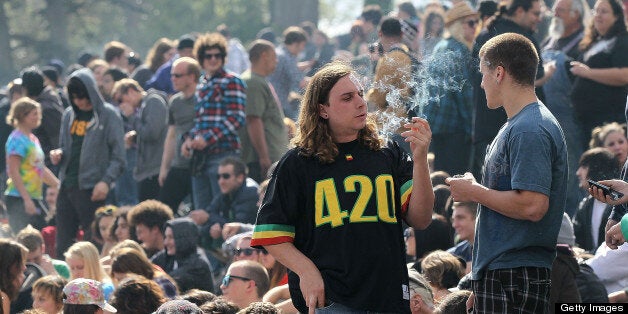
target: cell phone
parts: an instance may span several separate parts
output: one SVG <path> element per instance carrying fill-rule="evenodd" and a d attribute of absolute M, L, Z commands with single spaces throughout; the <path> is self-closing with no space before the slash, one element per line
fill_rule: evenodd
<path fill-rule="evenodd" d="M 608 195 L 610 196 L 612 200 L 618 200 L 624 196 L 624 194 L 620 192 L 616 191 L 609 187 L 605 185 L 599 183 L 590 179 L 588 180 L 587 180 L 590 186 L 594 186 L 602 190 L 604 195 Z"/>

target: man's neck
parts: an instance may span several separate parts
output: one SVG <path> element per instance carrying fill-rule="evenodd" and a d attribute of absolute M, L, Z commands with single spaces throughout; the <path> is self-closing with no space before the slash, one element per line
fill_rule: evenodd
<path fill-rule="evenodd" d="M 513 87 L 510 91 L 505 93 L 503 99 L 507 99 L 507 102 L 502 105 L 509 119 L 513 117 L 517 114 L 526 106 L 531 103 L 538 101 L 537 97 L 534 91 L 534 86 L 530 87 Z"/>
<path fill-rule="evenodd" d="M 196 85 L 195 84 L 191 84 L 190 87 L 187 88 L 183 91 L 182 92 L 185 99 L 192 97 L 195 93 L 196 89 Z"/>
<path fill-rule="evenodd" d="M 260 76 L 265 77 L 268 75 L 261 66 L 262 65 L 251 65 L 251 72 L 255 74 Z"/>
<path fill-rule="evenodd" d="M 566 38 L 578 32 L 583 27 L 578 23 L 577 23 L 567 28 L 566 26 L 565 29 L 561 37 L 562 38 Z"/>

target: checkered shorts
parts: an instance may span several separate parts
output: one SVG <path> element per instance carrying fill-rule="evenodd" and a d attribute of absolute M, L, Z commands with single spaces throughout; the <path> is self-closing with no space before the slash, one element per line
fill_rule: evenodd
<path fill-rule="evenodd" d="M 551 284 L 550 270 L 546 268 L 528 267 L 519 267 L 521 268 L 490 270 L 486 271 L 484 278 L 479 280 L 473 281 L 473 290 L 475 298 L 473 313 L 502 313 L 506 314 L 521 313 L 549 313 L 549 303 Z"/>

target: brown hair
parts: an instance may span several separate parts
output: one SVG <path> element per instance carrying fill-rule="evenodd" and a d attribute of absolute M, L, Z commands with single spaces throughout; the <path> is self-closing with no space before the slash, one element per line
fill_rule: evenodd
<path fill-rule="evenodd" d="M 227 41 L 225 37 L 219 33 L 207 33 L 201 36 L 195 41 L 194 48 L 194 54 L 200 65 L 203 66 L 205 51 L 212 49 L 218 49 L 223 56 L 223 66 L 227 55 Z"/>
<path fill-rule="evenodd" d="M 168 301 L 161 288 L 157 283 L 142 276 L 134 275 L 122 280 L 114 292 L 111 301 L 111 305 L 117 309 L 117 313 L 123 314 L 150 313 L 154 312 L 164 303 Z"/>
<path fill-rule="evenodd" d="M 17 242 L 23 245 L 31 252 L 36 250 L 41 247 L 44 242 L 43 237 L 40 231 L 29 224 L 26 227 L 19 231 L 16 237 Z"/>
<path fill-rule="evenodd" d="M 443 288 L 447 289 L 456 286 L 459 280 L 464 276 L 464 272 L 462 264 L 455 256 L 450 253 L 440 250 L 436 250 L 425 256 L 421 262 L 421 268 L 424 276 L 432 285 L 442 289 Z"/>
<path fill-rule="evenodd" d="M 159 67 L 169 60 L 164 59 L 164 54 L 170 50 L 176 47 L 175 42 L 167 38 L 164 37 L 157 40 L 148 52 L 146 59 L 146 65 L 153 73 L 156 72 Z"/>
<path fill-rule="evenodd" d="M 15 287 L 15 281 L 18 275 L 21 274 L 27 258 L 28 249 L 21 244 L 13 240 L 5 239 L 0 239 L 0 290 L 6 293 L 12 302 L 18 295 L 20 287 Z"/>
<path fill-rule="evenodd" d="M 291 143 L 300 148 L 300 154 L 307 157 L 317 157 L 321 163 L 331 163 L 338 154 L 338 149 L 336 145 L 333 141 L 327 120 L 320 117 L 319 112 L 319 104 L 325 106 L 329 106 L 329 92 L 340 79 L 354 72 L 352 68 L 344 62 L 336 61 L 328 64 L 318 71 L 312 78 L 301 101 L 297 132 Z M 359 131 L 358 136 L 358 141 L 372 150 L 379 150 L 382 146 L 382 141 L 378 136 L 376 124 L 371 115 L 367 119 L 366 127 Z"/>
<path fill-rule="evenodd" d="M 60 311 L 63 307 L 63 288 L 68 282 L 66 279 L 57 275 L 49 275 L 38 279 L 33 285 L 32 289 L 33 293 L 41 293 L 46 294 L 52 297 L 54 301 L 57 306 L 57 311 Z"/>
<path fill-rule="evenodd" d="M 480 50 L 479 55 L 483 60 L 483 64 L 489 69 L 493 70 L 501 65 L 507 73 L 512 77 L 515 82 L 523 86 L 534 86 L 539 58 L 537 51 L 532 42 L 522 35 L 513 33 L 505 33 L 492 38 L 483 45 Z"/>
<path fill-rule="evenodd" d="M 6 123 L 16 128 L 23 120 L 32 110 L 39 110 L 41 114 L 41 108 L 40 104 L 33 100 L 27 97 L 22 97 L 17 100 L 11 104 L 10 110 L 6 118 Z"/>

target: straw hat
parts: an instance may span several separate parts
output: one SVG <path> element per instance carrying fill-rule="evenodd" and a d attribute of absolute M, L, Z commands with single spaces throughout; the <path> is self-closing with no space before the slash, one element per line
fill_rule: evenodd
<path fill-rule="evenodd" d="M 450 26 L 454 22 L 461 19 L 472 16 L 478 17 L 478 13 L 469 6 L 466 1 L 462 1 L 456 3 L 451 9 L 447 11 L 445 21 L 445 26 Z"/>

